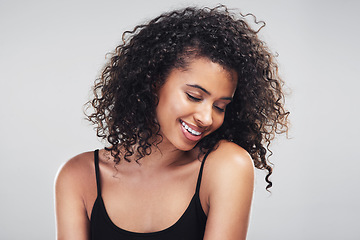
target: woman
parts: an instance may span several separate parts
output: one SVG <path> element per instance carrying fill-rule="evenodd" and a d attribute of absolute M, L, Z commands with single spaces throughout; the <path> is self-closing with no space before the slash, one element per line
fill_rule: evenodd
<path fill-rule="evenodd" d="M 107 140 L 110 146 L 99 151 L 83 153 L 68 161 L 61 170 L 56 180 L 56 204 L 58 239 L 217 239 L 245 239 L 246 235 L 253 190 L 254 167 L 267 170 L 266 180 L 269 188 L 272 184 L 269 177 L 273 171 L 266 158 L 267 146 L 276 133 L 287 132 L 287 113 L 283 106 L 282 82 L 277 73 L 277 66 L 271 53 L 244 20 L 242 15 L 236 16 L 229 12 L 224 5 L 213 9 L 188 8 L 164 14 L 144 25 L 137 26 L 134 31 L 123 34 L 123 44 L 118 46 L 94 87 L 94 99 L 88 103 L 94 108 L 94 112 L 88 115 L 88 119 L 96 125 L 98 136 Z"/>

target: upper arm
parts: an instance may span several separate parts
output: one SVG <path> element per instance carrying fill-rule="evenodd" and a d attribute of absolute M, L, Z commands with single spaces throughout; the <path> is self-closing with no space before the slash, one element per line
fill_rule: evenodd
<path fill-rule="evenodd" d="M 63 166 L 59 172 L 55 182 L 55 200 L 57 231 L 57 240 L 73 240 L 85 240 L 89 239 L 89 219 L 86 212 L 81 184 L 83 180 L 81 170 L 82 168 L 79 163 L 79 159 L 74 158 L 70 160 Z"/>
<path fill-rule="evenodd" d="M 209 208 L 205 234 L 204 239 L 208 240 L 213 239 L 225 239 L 229 240 L 234 239 L 246 239 L 249 218 L 253 192 L 254 180 L 254 169 L 253 162 L 249 154 L 242 148 L 232 143 L 224 143 L 215 151 L 207 163 L 207 184 L 208 202 Z"/>

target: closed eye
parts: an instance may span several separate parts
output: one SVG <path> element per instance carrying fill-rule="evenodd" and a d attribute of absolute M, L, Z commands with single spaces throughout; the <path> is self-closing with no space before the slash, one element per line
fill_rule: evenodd
<path fill-rule="evenodd" d="M 195 97 L 188 93 L 186 93 L 187 97 L 192 101 L 197 102 L 201 101 L 203 99 Z"/>
<path fill-rule="evenodd" d="M 216 109 L 217 110 L 220 112 L 225 112 L 225 109 L 223 108 L 217 107 L 219 106 L 214 106 Z"/>
<path fill-rule="evenodd" d="M 199 102 L 203 99 L 195 97 L 192 95 L 188 93 L 186 93 L 187 96 L 189 100 L 196 102 Z M 222 108 L 214 105 L 214 108 L 218 111 L 222 113 L 225 112 L 225 108 Z"/>

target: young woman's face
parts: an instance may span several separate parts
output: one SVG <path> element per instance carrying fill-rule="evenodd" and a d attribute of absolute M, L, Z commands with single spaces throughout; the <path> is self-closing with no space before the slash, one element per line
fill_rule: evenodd
<path fill-rule="evenodd" d="M 222 125 L 224 118 L 226 106 L 230 103 L 235 91 L 237 82 L 237 75 L 235 71 L 230 71 L 226 70 L 220 65 L 211 61 L 206 58 L 194 58 L 190 63 L 186 69 L 172 69 L 164 84 L 158 92 L 159 102 L 156 110 L 157 118 L 160 128 L 160 133 L 163 137 L 163 142 L 169 142 L 176 148 L 185 151 L 191 150 L 202 138 L 216 130 Z"/>

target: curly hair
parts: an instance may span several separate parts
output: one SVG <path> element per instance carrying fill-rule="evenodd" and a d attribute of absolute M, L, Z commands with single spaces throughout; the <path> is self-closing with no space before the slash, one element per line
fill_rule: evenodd
<path fill-rule="evenodd" d="M 127 31 L 123 33 L 121 45 L 117 46 L 101 75 L 95 82 L 93 90 L 94 98 L 87 103 L 87 107 L 93 107 L 94 112 L 87 114 L 87 119 L 94 124 L 98 137 L 106 140 L 111 146 L 106 148 L 113 154 L 116 165 L 122 158 L 130 162 L 129 157 L 135 154 L 139 159 L 151 153 L 151 147 L 158 144 L 152 140 L 154 135 L 159 135 L 160 127 L 156 120 L 156 109 L 158 102 L 157 91 L 164 83 L 170 71 L 175 68 L 183 68 L 189 63 L 189 59 L 200 57 L 205 57 L 227 69 L 231 69 L 237 72 L 238 80 L 237 87 L 232 101 L 227 107 L 222 126 L 214 132 L 200 140 L 197 145 L 202 153 L 215 147 L 218 142 L 223 139 L 233 142 L 244 148 L 251 156 L 257 169 L 266 169 L 267 190 L 273 185 L 269 177 L 272 173 L 272 168 L 268 158 L 272 153 L 269 149 L 270 143 L 276 134 L 288 132 L 288 113 L 284 107 L 283 82 L 278 74 L 278 68 L 273 55 L 262 41 L 257 37 L 258 31 L 265 25 L 263 21 L 259 30 L 253 30 L 245 20 L 246 15 L 232 13 L 223 4 L 214 8 L 196 8 L 190 7 L 163 14 L 144 25 L 137 25 L 133 31 Z M 120 146 L 125 150 L 120 152 Z M 251 13 L 254 18 L 255 23 L 259 24 Z"/>

